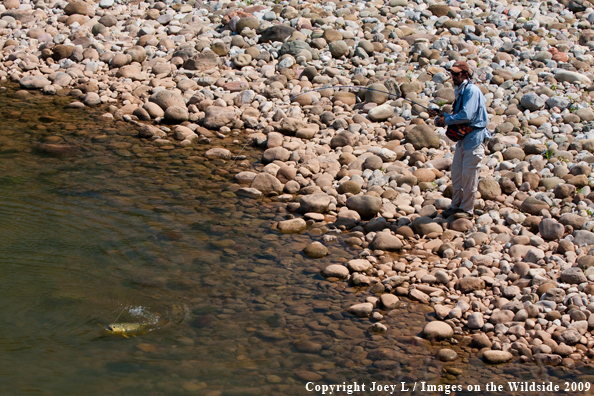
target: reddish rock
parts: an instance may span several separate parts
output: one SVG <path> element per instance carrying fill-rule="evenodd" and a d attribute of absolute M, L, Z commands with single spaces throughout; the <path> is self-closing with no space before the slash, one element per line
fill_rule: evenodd
<path fill-rule="evenodd" d="M 230 12 L 225 15 L 222 20 L 222 25 L 227 25 L 236 15 L 240 18 L 249 17 L 253 17 L 253 15 L 249 13 L 242 10 L 236 10 L 231 12 Z"/>
<path fill-rule="evenodd" d="M 552 48 L 548 50 L 552 55 L 552 59 L 558 62 L 564 62 L 564 63 L 568 61 L 568 55 L 565 53 L 560 51 L 556 48 Z"/>
<path fill-rule="evenodd" d="M 224 84 L 223 85 L 223 89 L 227 90 L 231 92 L 239 92 L 243 90 L 248 89 L 249 87 L 248 83 L 244 81 L 232 81 Z"/>

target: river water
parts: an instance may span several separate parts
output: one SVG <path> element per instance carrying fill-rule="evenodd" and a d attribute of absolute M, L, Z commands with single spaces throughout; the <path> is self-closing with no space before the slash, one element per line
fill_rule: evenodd
<path fill-rule="evenodd" d="M 509 381 L 552 381 L 563 386 L 563 381 L 591 380 L 592 366 L 584 364 L 573 370 L 513 364 L 495 367 L 485 365 L 467 345 L 432 344 L 417 337 L 432 315 L 429 307 L 404 301 L 400 308 L 383 314 L 389 331 L 381 335 L 368 332 L 372 322 L 346 314 L 346 308 L 373 295 L 342 282 L 329 282 L 318 275 L 321 267 L 355 258 L 360 251 L 348 247 L 340 234 L 336 242 L 326 243 L 331 254 L 322 260 L 307 259 L 301 250 L 330 230 L 322 224 L 315 224 L 302 235 L 282 235 L 270 228 L 287 214 L 279 203 L 236 196 L 232 177 L 237 171 L 260 167 L 258 150 L 249 148 L 244 152 L 250 167 L 205 159 L 201 154 L 217 145 L 238 153 L 248 136 L 234 137 L 184 149 L 169 147 L 160 148 L 137 138 L 137 130 L 125 122 L 101 119 L 102 111 L 67 109 L 68 97 L 20 96 L 10 89 L 0 93 L 0 366 L 2 395 L 289 395 L 322 394 L 307 391 L 306 382 L 318 384 L 366 384 L 367 389 L 354 394 L 386 395 L 391 392 L 368 391 L 375 384 L 398 384 L 398 394 L 445 394 L 420 391 L 422 383 L 462 385 L 464 390 L 455 394 L 478 394 L 466 390 L 467 384 L 505 383 Z M 130 338 L 108 334 L 103 329 L 117 318 L 117 322 L 150 323 L 146 333 Z M 72 145 L 80 150 L 73 156 L 52 156 L 35 149 L 39 143 Z M 440 347 L 452 348 L 460 354 L 456 361 L 442 364 L 435 356 Z M 415 392 L 401 392 L 402 381 L 409 390 L 416 384 Z"/>

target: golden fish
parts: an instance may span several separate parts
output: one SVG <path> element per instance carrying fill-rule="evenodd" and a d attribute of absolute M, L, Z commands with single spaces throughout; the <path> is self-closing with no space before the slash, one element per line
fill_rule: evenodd
<path fill-rule="evenodd" d="M 123 337 L 134 336 L 139 335 L 148 332 L 148 324 L 144 323 L 117 323 L 106 326 L 106 330 L 113 334 L 117 334 L 125 336 Z"/>

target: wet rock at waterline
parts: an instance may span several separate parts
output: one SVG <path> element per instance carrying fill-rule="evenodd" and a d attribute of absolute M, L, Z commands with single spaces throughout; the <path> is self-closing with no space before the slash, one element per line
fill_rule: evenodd
<path fill-rule="evenodd" d="M 510 361 L 513 357 L 513 356 L 510 352 L 506 351 L 494 350 L 488 350 L 483 353 L 484 360 L 489 363 L 496 364 L 504 363 Z"/>
<path fill-rule="evenodd" d="M 454 332 L 450 325 L 444 322 L 437 321 L 433 321 L 424 326 L 423 333 L 423 337 L 429 339 L 436 339 L 438 340 L 443 339 L 447 339 L 453 337 Z"/>
<path fill-rule="evenodd" d="M 327 266 L 322 272 L 325 277 L 330 277 L 343 279 L 348 277 L 350 272 L 349 272 L 348 268 L 342 265 L 338 264 L 334 264 Z"/>
<path fill-rule="evenodd" d="M 322 243 L 318 242 L 313 242 L 313 243 L 304 248 L 303 252 L 307 257 L 312 258 L 321 258 L 327 255 L 328 254 L 328 250 Z"/>
<path fill-rule="evenodd" d="M 307 226 L 306 222 L 301 218 L 296 218 L 296 219 L 281 221 L 278 224 L 278 228 L 280 232 L 285 233 L 298 233 L 304 230 Z"/>

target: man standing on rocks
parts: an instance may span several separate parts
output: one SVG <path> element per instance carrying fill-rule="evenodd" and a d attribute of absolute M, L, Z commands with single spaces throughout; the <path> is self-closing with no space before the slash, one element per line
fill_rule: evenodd
<path fill-rule="evenodd" d="M 445 113 L 434 122 L 438 126 L 461 124 L 468 125 L 474 129 L 457 142 L 451 170 L 451 176 L 453 187 L 453 197 L 450 209 L 443 212 L 444 218 L 453 215 L 457 218 L 463 218 L 472 219 L 474 214 L 474 201 L 477 190 L 480 163 L 485 153 L 484 140 L 491 137 L 486 127 L 488 121 L 486 105 L 486 100 L 479 88 L 469 81 L 471 74 L 470 67 L 466 62 L 458 61 L 449 69 L 455 86 L 455 98 L 452 115 Z"/>

